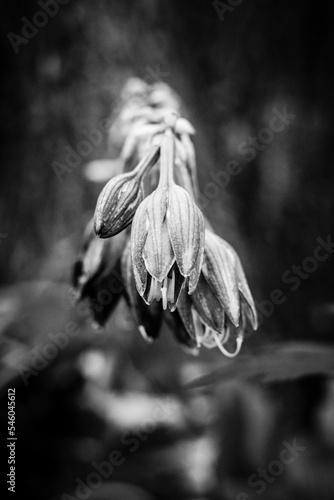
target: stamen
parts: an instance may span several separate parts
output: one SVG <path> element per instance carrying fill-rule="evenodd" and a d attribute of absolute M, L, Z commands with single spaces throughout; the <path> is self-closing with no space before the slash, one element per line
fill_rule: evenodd
<path fill-rule="evenodd" d="M 196 339 L 197 343 L 197 346 L 200 347 L 203 336 L 203 325 L 198 314 L 192 306 L 191 310 L 193 321 L 195 332 Z"/>
<path fill-rule="evenodd" d="M 154 281 L 154 298 L 158 301 L 160 301 L 161 297 L 160 284 L 155 278 Z"/>
<path fill-rule="evenodd" d="M 231 328 L 230 324 L 227 324 L 224 328 L 222 334 L 223 334 L 221 338 L 221 343 L 223 344 L 229 339 Z"/>
<path fill-rule="evenodd" d="M 175 293 L 175 274 L 173 270 L 170 278 L 166 277 L 161 283 L 156 278 L 152 277 L 151 278 L 150 288 L 148 294 L 147 298 L 147 302 L 151 303 L 154 300 L 160 301 L 162 297 L 162 305 L 164 310 L 166 310 L 168 306 L 168 302 L 174 303 Z"/>
<path fill-rule="evenodd" d="M 169 302 L 174 302 L 175 288 L 175 273 L 173 270 L 172 273 L 171 279 L 168 280 L 168 287 L 167 298 Z"/>
<path fill-rule="evenodd" d="M 154 278 L 151 279 L 151 280 L 149 292 L 147 298 L 147 300 L 150 304 L 155 297 L 154 296 L 153 290 L 154 292 Z"/>
<path fill-rule="evenodd" d="M 166 277 L 163 282 L 163 286 L 161 287 L 162 303 L 163 309 L 166 310 L 167 308 L 167 291 L 168 283 L 167 285 L 168 279 L 167 277 Z"/>
<path fill-rule="evenodd" d="M 230 358 L 236 357 L 239 353 L 243 342 L 243 338 L 242 336 L 238 336 L 236 340 L 236 345 L 237 343 L 236 349 L 234 353 L 231 353 L 225 349 L 221 342 L 221 340 L 216 332 L 213 331 L 214 336 L 216 341 L 216 344 L 220 351 L 226 356 Z"/>
<path fill-rule="evenodd" d="M 214 336 L 214 332 L 211 328 L 206 325 L 204 325 L 205 328 L 204 333 L 200 341 L 202 345 L 203 345 L 207 348 L 211 349 L 215 347 L 216 347 L 216 341 Z"/>
<path fill-rule="evenodd" d="M 212 337 L 205 340 L 202 343 L 206 348 L 211 349 L 216 348 L 216 342 L 214 336 L 212 336 Z"/>

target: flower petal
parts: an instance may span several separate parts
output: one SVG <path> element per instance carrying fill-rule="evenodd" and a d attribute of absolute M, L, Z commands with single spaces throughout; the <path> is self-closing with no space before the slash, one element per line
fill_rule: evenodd
<path fill-rule="evenodd" d="M 153 192 L 150 196 L 146 198 L 146 210 L 148 229 L 148 234 L 143 253 L 146 268 L 155 279 L 161 282 L 166 276 L 174 262 L 175 258 L 169 239 L 167 227 L 165 220 L 167 207 L 167 188 L 159 188 Z"/>
<path fill-rule="evenodd" d="M 172 312 L 176 309 L 179 299 L 180 296 L 184 288 L 186 280 L 185 279 L 181 274 L 176 263 L 177 262 L 175 262 L 171 269 L 170 273 L 174 272 L 175 279 L 174 290 L 174 300 L 170 300 L 170 309 Z"/>
<path fill-rule="evenodd" d="M 149 230 L 143 251 L 143 255 L 147 271 L 157 280 L 160 282 L 166 277 L 175 260 L 174 254 L 170 242 L 166 223 L 162 223 L 162 226 L 158 234 L 155 234 L 153 230 Z"/>
<path fill-rule="evenodd" d="M 203 323 L 217 332 L 221 332 L 224 328 L 225 316 L 223 308 L 207 283 L 202 273 L 201 275 L 197 287 L 191 297 L 193 304 Z"/>
<path fill-rule="evenodd" d="M 196 326 L 194 322 L 194 318 L 192 310 L 192 302 L 188 294 L 184 290 L 180 296 L 177 307 L 177 311 L 179 314 L 185 328 L 191 338 L 195 341 L 197 337 L 196 332 Z"/>
<path fill-rule="evenodd" d="M 203 215 L 191 199 L 188 193 L 182 188 L 174 184 L 169 189 L 167 220 L 168 231 L 178 267 L 181 273 L 184 277 L 188 277 L 193 273 L 191 285 L 188 293 L 192 293 L 196 287 L 200 274 L 200 269 L 203 261 L 204 243 L 204 224 Z"/>
<path fill-rule="evenodd" d="M 196 133 L 194 128 L 191 124 L 187 119 L 180 117 L 182 118 L 178 118 L 175 125 L 175 132 L 178 134 L 184 134 L 193 135 Z"/>
<path fill-rule="evenodd" d="M 257 330 L 258 326 L 257 314 L 253 298 L 248 285 L 245 274 L 240 261 L 239 257 L 237 255 L 236 262 L 236 266 L 238 282 L 238 287 L 241 294 L 243 298 L 246 303 L 244 306 L 246 309 L 246 314 L 251 323 L 254 330 Z"/>
<path fill-rule="evenodd" d="M 235 252 L 231 246 L 220 237 L 207 230 L 206 233 L 206 241 L 204 261 L 202 269 L 205 278 L 211 289 L 225 310 L 227 315 L 235 326 L 239 326 L 240 306 L 238 284 L 236 270 L 236 259 Z"/>
<path fill-rule="evenodd" d="M 143 251 L 147 237 L 148 231 L 147 208 L 148 198 L 146 198 L 140 205 L 136 212 L 132 223 L 131 232 L 131 251 L 134 275 L 137 289 L 139 294 L 143 297 L 147 283 L 147 272 L 143 256 Z"/>

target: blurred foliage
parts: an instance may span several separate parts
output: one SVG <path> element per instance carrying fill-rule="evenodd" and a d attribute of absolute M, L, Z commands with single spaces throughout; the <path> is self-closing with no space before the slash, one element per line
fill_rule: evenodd
<path fill-rule="evenodd" d="M 279 457 L 284 440 L 306 446 L 306 451 L 261 493 L 261 499 L 333 498 L 334 406 L 332 350 L 334 270 L 332 254 L 303 280 L 295 292 L 281 280 L 284 273 L 313 255 L 318 239 L 333 234 L 334 172 L 332 165 L 333 91 L 333 4 L 327 0 L 318 5 L 310 0 L 242 2 L 221 21 L 211 2 L 205 0 L 161 1 L 72 0 L 15 54 L 6 33 L 21 33 L 24 15 L 29 21 L 40 8 L 38 1 L 4 0 L 0 7 L 3 77 L 0 81 L 2 157 L 0 248 L 0 274 L 3 285 L 0 302 L 1 336 L 1 450 L 5 450 L 7 386 L 17 389 L 18 496 L 53 500 L 65 493 L 75 495 L 76 477 L 84 481 L 93 470 L 92 461 L 101 462 L 115 449 L 121 450 L 126 461 L 88 497 L 92 499 L 193 499 L 254 498 L 257 493 L 248 483 L 249 476 Z M 166 328 L 159 343 L 144 344 L 123 302 L 105 331 L 95 332 L 85 314 L 71 306 L 68 282 L 83 228 L 90 217 L 102 184 L 90 184 L 83 175 L 87 162 L 117 156 L 106 137 L 59 181 L 52 165 L 55 161 L 65 165 L 68 148 L 78 149 L 78 144 L 118 107 L 121 87 L 132 74 L 151 81 L 158 73 L 180 95 L 198 134 L 195 139 L 201 190 L 234 159 L 240 162 L 243 170 L 203 208 L 218 233 L 238 249 L 257 302 L 268 301 L 273 290 L 280 289 L 286 298 L 264 321 L 260 329 L 246 341 L 242 357 L 230 362 L 211 351 L 194 360 L 178 350 Z M 237 147 L 269 125 L 274 109 L 285 108 L 297 117 L 249 162 Z M 71 320 L 81 329 L 45 368 L 36 369 L 36 350 L 51 342 L 49 333 L 62 332 Z M 173 404 L 172 418 L 160 418 L 137 439 L 139 446 L 133 453 L 121 440 L 123 432 L 140 432 L 160 399 Z M 189 384 L 210 372 L 211 384 L 189 390 Z M 287 340 L 299 346 L 298 363 L 285 344 Z M 26 384 L 17 367 L 35 370 Z"/>

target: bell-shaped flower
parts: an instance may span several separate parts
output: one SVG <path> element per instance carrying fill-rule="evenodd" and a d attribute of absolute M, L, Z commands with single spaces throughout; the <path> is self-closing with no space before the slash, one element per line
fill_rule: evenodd
<path fill-rule="evenodd" d="M 167 130 L 162 141 L 160 163 L 161 167 L 159 184 L 156 190 L 143 201 L 137 211 L 133 220 L 131 236 L 133 267 L 137 290 L 148 305 L 155 299 L 162 300 L 163 309 L 169 308 L 174 311 L 179 296 L 183 287 L 187 284 L 189 294 L 193 293 L 196 288 L 199 278 L 203 259 L 204 243 L 204 222 L 202 214 L 189 195 L 182 187 L 176 185 L 173 179 L 174 157 L 174 137 L 171 131 Z"/>
<path fill-rule="evenodd" d="M 237 275 L 236 271 L 237 261 L 236 254 L 232 247 L 225 241 L 217 235 L 206 229 L 206 241 L 202 271 L 204 277 L 211 290 L 218 300 L 230 320 L 235 326 L 239 326 L 240 304 Z"/>
<path fill-rule="evenodd" d="M 124 230 L 132 221 L 134 214 L 142 200 L 143 196 L 142 189 L 142 178 L 158 160 L 160 152 L 159 146 L 154 146 L 136 167 L 130 172 L 118 175 L 110 180 L 103 189 L 99 196 L 94 216 L 94 226 L 96 234 L 101 238 L 108 238 L 117 234 Z"/>
<path fill-rule="evenodd" d="M 196 289 L 189 299 L 182 293 L 176 308 L 190 337 L 196 339 L 198 348 L 202 345 L 208 348 L 217 347 L 228 357 L 233 357 L 239 353 L 243 341 L 245 330 L 250 325 L 255 331 L 257 327 L 257 317 L 254 303 L 239 257 L 233 248 L 224 240 L 206 229 L 206 236 L 204 258 L 201 275 Z M 226 349 L 225 344 L 233 337 L 236 341 L 236 348 L 233 353 Z"/>

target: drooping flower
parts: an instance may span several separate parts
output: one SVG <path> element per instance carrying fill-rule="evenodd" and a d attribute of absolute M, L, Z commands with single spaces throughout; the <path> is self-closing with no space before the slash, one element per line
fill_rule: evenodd
<path fill-rule="evenodd" d="M 110 175 L 115 175 L 106 185 L 99 196 L 94 221 L 97 238 L 92 234 L 92 224 L 88 231 L 82 252 L 75 266 L 75 283 L 78 299 L 88 301 L 97 322 L 104 324 L 120 297 L 124 295 L 144 338 L 150 342 L 158 337 L 162 321 L 166 320 L 175 337 L 187 351 L 197 354 L 201 346 L 209 348 L 217 347 L 229 358 L 239 353 L 247 327 L 257 328 L 256 310 L 239 257 L 233 248 L 209 228 L 196 204 L 198 190 L 195 151 L 191 137 L 195 132 L 190 122 L 180 116 L 180 103 L 169 87 L 164 84 L 149 85 L 135 78 L 129 82 L 120 113 L 110 130 L 119 151 L 117 175 L 109 169 Z M 120 282 L 119 292 L 101 309 L 98 299 L 102 292 L 106 291 L 115 272 Z M 235 341 L 237 346 L 233 349 L 230 344 Z M 130 230 L 125 230 L 132 222 L 130 239 Z"/>
<path fill-rule="evenodd" d="M 149 305 L 154 300 L 162 299 L 163 309 L 169 308 L 173 310 L 183 287 L 187 284 L 189 294 L 193 293 L 197 285 L 201 270 L 204 247 L 204 220 L 202 214 L 188 194 L 184 189 L 176 185 L 173 179 L 174 157 L 174 138 L 171 131 L 167 129 L 161 147 L 161 167 L 160 180 L 157 189 L 142 202 L 137 211 L 133 220 L 131 236 L 132 246 L 132 257 L 136 284 L 138 292 Z"/>
<path fill-rule="evenodd" d="M 143 192 L 141 183 L 143 177 L 158 160 L 160 152 L 159 147 L 154 146 L 137 166 L 137 167 L 130 172 L 117 175 L 108 182 L 100 194 L 98 200 L 94 216 L 94 226 L 96 234 L 101 238 L 108 238 L 114 236 L 124 230 L 132 221 L 134 214 L 143 198 Z"/>
<path fill-rule="evenodd" d="M 202 345 L 210 348 L 218 346 L 225 355 L 232 357 L 239 353 L 243 341 L 244 333 L 249 324 L 255 331 L 257 327 L 257 316 L 254 303 L 239 257 L 233 248 L 224 240 L 210 231 L 206 230 L 205 248 L 202 272 L 196 290 L 188 300 L 182 295 L 177 306 L 189 336 L 196 338 L 198 347 Z M 227 351 L 224 345 L 232 336 L 236 339 L 237 347 L 234 353 Z"/>

